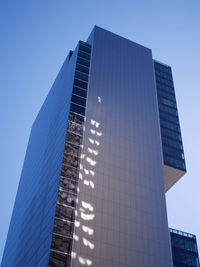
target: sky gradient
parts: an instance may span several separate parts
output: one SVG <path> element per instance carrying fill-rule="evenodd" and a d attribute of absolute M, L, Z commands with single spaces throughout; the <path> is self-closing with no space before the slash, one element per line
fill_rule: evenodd
<path fill-rule="evenodd" d="M 32 0 L 28 1 L 22 0 L 1 0 L 0 5 L 0 29 L 1 35 L 0 48 L 0 118 L 1 122 L 0 141 L 1 152 L 0 157 L 1 169 L 0 192 L 0 263 L 2 255 L 17 190 L 29 136 L 32 124 L 59 71 L 70 49 L 74 49 L 79 39 L 85 41 L 95 24 L 152 49 L 154 58 L 172 66 L 176 94 L 187 168 L 187 174 L 166 194 L 169 226 L 173 228 L 192 233 L 197 235 L 198 243 L 200 249 L 200 217 L 199 210 L 200 196 L 199 161 L 200 141 L 199 137 L 200 127 L 200 29 L 200 4 L 199 0 L 183 1 L 177 0 L 161 1 L 151 0 L 122 1 L 58 0 Z"/>

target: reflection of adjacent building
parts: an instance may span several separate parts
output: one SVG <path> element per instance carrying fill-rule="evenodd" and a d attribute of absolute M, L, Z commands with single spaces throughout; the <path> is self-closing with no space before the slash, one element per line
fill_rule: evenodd
<path fill-rule="evenodd" d="M 61 266 L 127 267 L 131 266 L 140 267 L 172 267 L 172 260 L 166 210 L 165 194 L 184 174 L 186 170 L 171 68 L 164 64 L 153 60 L 151 50 L 100 28 L 95 26 L 87 41 L 80 41 L 74 51 L 70 51 L 33 125 L 10 226 L 1 267 L 26 266 Z"/>
<path fill-rule="evenodd" d="M 195 235 L 183 232 L 179 230 L 171 229 L 170 228 L 171 246 L 172 250 L 173 262 L 174 267 L 188 267 L 192 266 L 195 267 L 199 267 L 199 261 L 197 244 L 196 237 Z"/>

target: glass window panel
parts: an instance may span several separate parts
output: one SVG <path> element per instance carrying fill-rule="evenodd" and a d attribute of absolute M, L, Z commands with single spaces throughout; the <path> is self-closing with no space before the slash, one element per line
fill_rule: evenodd
<path fill-rule="evenodd" d="M 77 63 L 81 64 L 85 66 L 89 67 L 90 63 L 90 61 L 78 56 L 77 59 Z"/>
<path fill-rule="evenodd" d="M 71 106 L 70 111 L 80 114 L 84 116 L 85 114 L 85 108 L 81 106 L 79 106 L 73 103 L 71 103 Z"/>
<path fill-rule="evenodd" d="M 81 80 L 79 80 L 75 78 L 74 81 L 74 85 L 84 89 L 87 90 L 87 82 L 85 82 Z"/>
<path fill-rule="evenodd" d="M 88 75 L 84 73 L 77 71 L 75 73 L 75 77 L 77 78 L 85 81 L 88 82 Z"/>
<path fill-rule="evenodd" d="M 87 96 L 87 91 L 85 90 L 74 86 L 73 89 L 73 93 L 79 96 L 84 97 L 86 98 Z"/>
<path fill-rule="evenodd" d="M 86 103 L 86 98 L 80 97 L 76 95 L 72 94 L 72 95 L 71 101 L 74 103 L 85 107 Z"/>

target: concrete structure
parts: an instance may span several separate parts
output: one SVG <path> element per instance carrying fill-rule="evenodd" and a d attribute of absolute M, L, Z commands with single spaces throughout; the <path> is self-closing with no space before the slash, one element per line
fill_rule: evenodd
<path fill-rule="evenodd" d="M 33 126 L 8 235 L 2 263 L 2 267 L 17 266 L 104 266 L 167 267 L 172 266 L 172 260 L 166 210 L 165 193 L 185 172 L 184 158 L 179 159 L 179 151 L 183 156 L 180 128 L 173 129 L 178 122 L 177 106 L 171 106 L 175 101 L 173 82 L 167 85 L 171 90 L 164 98 L 165 86 L 172 71 L 167 65 L 168 77 L 165 77 L 165 69 L 160 79 L 159 68 L 166 65 L 153 61 L 151 50 L 100 28 L 95 27 L 86 43 L 80 41 L 74 52 L 70 52 Z"/>

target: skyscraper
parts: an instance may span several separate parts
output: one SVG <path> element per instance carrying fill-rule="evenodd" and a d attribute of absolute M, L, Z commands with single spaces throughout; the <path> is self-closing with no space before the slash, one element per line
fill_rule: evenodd
<path fill-rule="evenodd" d="M 196 236 L 192 234 L 186 233 L 178 230 L 172 229 L 170 229 L 170 233 L 172 250 L 173 262 L 174 266 L 189 267 L 189 266 L 198 267 L 200 266 L 199 263 L 198 251 L 197 247 Z"/>
<path fill-rule="evenodd" d="M 165 192 L 179 180 L 186 170 L 172 76 L 170 67 L 153 60 L 151 50 L 119 36 L 95 26 L 87 41 L 80 41 L 74 51 L 70 51 L 33 125 L 22 172 L 1 266 L 106 266 L 167 267 L 172 266 L 172 260 L 166 210 Z"/>

